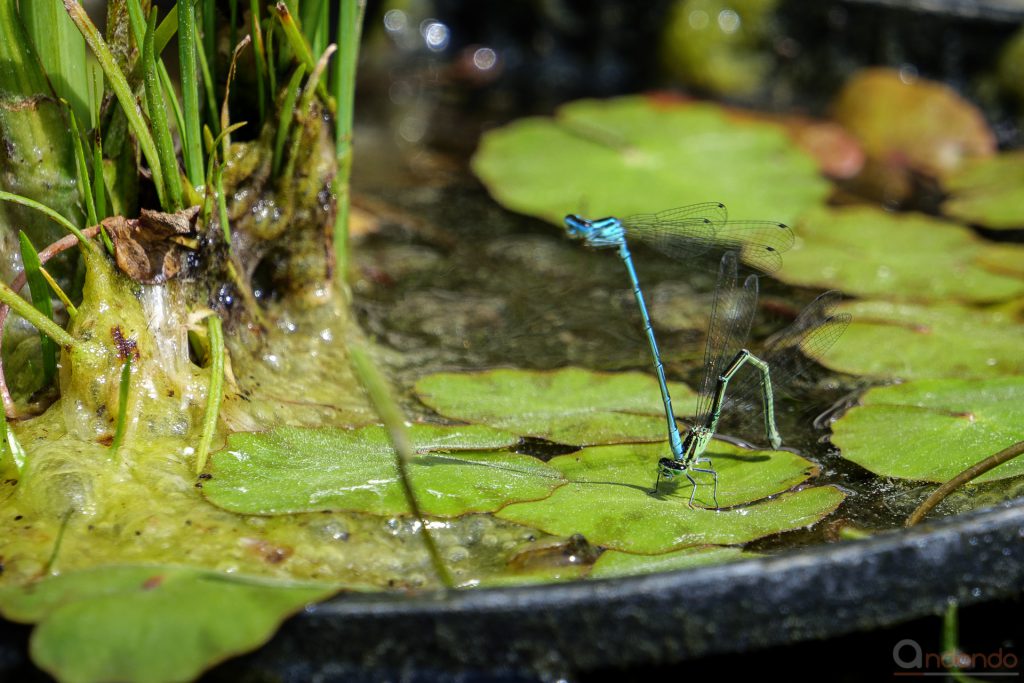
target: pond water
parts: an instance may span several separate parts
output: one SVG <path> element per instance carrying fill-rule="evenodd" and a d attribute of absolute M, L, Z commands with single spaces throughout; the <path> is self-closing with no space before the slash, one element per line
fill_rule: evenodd
<path fill-rule="evenodd" d="M 363 124 L 357 130 L 357 157 L 354 174 L 355 206 L 370 216 L 370 232 L 355 237 L 352 283 L 358 321 L 384 351 L 380 356 L 401 387 L 409 391 L 418 378 L 440 371 L 470 372 L 498 368 L 549 370 L 572 365 L 603 371 L 642 371 L 653 375 L 648 348 L 624 270 L 613 253 L 591 251 L 570 240 L 561 228 L 502 209 L 466 168 L 478 134 L 514 117 L 506 110 L 498 114 L 483 101 L 445 81 L 446 68 L 419 55 L 403 63 L 413 69 L 371 72 L 391 85 L 387 90 L 378 82 L 365 92 Z M 810 529 L 777 535 L 749 543 L 747 549 L 766 552 L 855 536 L 861 532 L 898 527 L 933 488 L 910 480 L 878 476 L 841 456 L 829 442 L 831 420 L 843 414 L 868 387 L 892 381 L 832 373 L 818 367 L 777 407 L 784 443 L 821 467 L 812 484 L 835 484 L 849 496 L 835 513 Z M 633 248 L 670 378 L 697 385 L 702 368 L 704 338 L 716 262 L 683 265 L 642 247 Z M 754 325 L 754 340 L 762 340 L 785 325 L 821 289 L 795 288 L 762 277 L 762 304 Z M 936 514 L 953 514 L 1014 498 L 1024 490 L 1024 480 L 1018 477 L 968 487 L 943 501 Z M 937 207 L 935 187 L 919 185 L 915 195 L 902 197 L 904 207 Z M 761 443 L 757 416 L 726 433 L 744 442 Z M 437 421 L 439 417 L 407 392 L 403 406 L 411 418 Z M 561 453 L 560 447 L 535 440 L 522 450 Z M 586 207 L 569 203 L 563 212 L 586 212 Z M 680 205 L 716 197 L 680 197 Z M 693 408 L 685 403 L 675 406 L 680 417 Z"/>

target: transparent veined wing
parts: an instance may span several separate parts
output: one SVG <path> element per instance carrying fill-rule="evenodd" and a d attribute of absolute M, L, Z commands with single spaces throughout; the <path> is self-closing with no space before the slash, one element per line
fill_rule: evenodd
<path fill-rule="evenodd" d="M 768 364 L 775 397 L 795 394 L 800 378 L 819 362 L 845 331 L 851 322 L 851 314 L 834 312 L 842 297 L 840 292 L 832 290 L 820 295 L 804 308 L 788 326 L 770 337 L 754 352 Z M 752 370 L 746 370 L 730 384 L 730 391 L 723 408 L 723 431 L 738 428 L 745 423 L 750 425 L 750 436 L 758 434 L 757 425 L 762 425 L 760 375 Z"/>
<path fill-rule="evenodd" d="M 705 351 L 704 370 L 698 393 L 698 401 L 695 419 L 698 424 L 704 424 L 711 411 L 719 378 L 736 355 L 745 346 L 755 312 L 758 294 L 758 283 L 756 274 L 748 276 L 741 286 L 737 286 L 737 261 L 735 252 L 726 252 L 721 259 L 718 280 L 716 285 Z"/>
<path fill-rule="evenodd" d="M 781 254 L 794 245 L 793 231 L 783 223 L 752 220 L 729 221 L 726 207 L 717 201 L 675 208 L 652 214 L 640 214 L 621 219 L 628 236 L 636 237 L 674 259 L 687 262 L 706 254 L 730 250 L 738 252 L 745 263 L 763 272 L 774 272 L 782 266 Z"/>

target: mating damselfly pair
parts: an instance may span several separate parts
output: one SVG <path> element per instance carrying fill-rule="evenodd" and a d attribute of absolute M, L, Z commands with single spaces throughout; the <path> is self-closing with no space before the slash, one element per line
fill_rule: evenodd
<path fill-rule="evenodd" d="M 655 493 L 662 478 L 670 479 L 681 472 L 693 486 L 688 504 L 693 505 L 697 484 L 692 473 L 705 473 L 714 477 L 713 500 L 717 509 L 718 476 L 705 453 L 727 405 L 727 392 L 731 382 L 746 364 L 758 373 L 733 386 L 740 395 L 759 383 L 767 438 L 773 449 L 779 449 L 782 441 L 775 422 L 773 376 L 778 380 L 797 374 L 827 351 L 850 323 L 850 315 L 833 313 L 840 296 L 835 290 L 820 295 L 798 315 L 791 325 L 768 341 L 760 358 L 744 348 L 757 306 L 758 276 L 752 273 L 738 286 L 738 256 L 755 269 L 771 274 L 781 266 L 781 254 L 795 243 L 792 231 L 786 224 L 766 221 L 729 221 L 724 204 L 712 202 L 620 219 L 612 217 L 590 220 L 572 214 L 564 218 L 571 236 L 582 239 L 590 247 L 616 249 L 626 269 L 647 336 L 663 400 L 671 455 L 658 461 Z M 707 253 L 724 252 L 720 261 L 705 350 L 703 377 L 699 386 L 697 408 L 685 436 L 680 435 L 662 361 L 645 300 L 626 239 L 635 237 L 673 258 L 689 262 Z M 794 362 L 801 353 L 804 363 Z"/>

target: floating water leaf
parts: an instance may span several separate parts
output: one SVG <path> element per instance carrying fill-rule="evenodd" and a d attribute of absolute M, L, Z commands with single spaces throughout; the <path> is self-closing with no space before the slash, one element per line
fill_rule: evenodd
<path fill-rule="evenodd" d="M 854 321 L 822 362 L 832 369 L 853 374 L 900 378 L 987 377 L 1024 373 L 1024 327 L 1007 313 L 982 311 L 953 304 L 926 306 L 878 301 L 856 301 L 841 306 L 840 310 L 851 313 Z"/>
<path fill-rule="evenodd" d="M 65 683 L 122 680 L 159 682 L 192 680 L 212 665 L 227 658 L 257 648 L 269 639 L 282 620 L 307 604 L 324 599 L 336 591 L 331 586 L 273 582 L 180 567 L 138 566 L 130 567 L 106 567 L 47 578 L 29 585 L 0 588 L 0 610 L 7 619 L 38 624 L 31 638 L 31 655 L 36 664 Z"/>
<path fill-rule="evenodd" d="M 946 85 L 921 79 L 909 79 L 898 70 L 877 68 L 862 70 L 845 84 L 833 105 L 833 117 L 859 138 L 869 156 L 889 164 L 908 166 L 938 177 L 956 168 L 966 158 L 992 155 L 995 150 L 995 139 L 980 110 Z"/>
<path fill-rule="evenodd" d="M 579 368 L 566 368 L 551 372 L 542 372 L 506 369 L 472 373 L 438 373 L 421 378 L 415 385 L 415 392 L 421 401 L 439 413 L 449 418 L 484 424 L 525 436 L 535 436 L 566 444 L 584 445 L 661 440 L 666 439 L 666 426 L 659 388 L 654 377 L 639 372 L 610 374 L 593 372 Z M 676 405 L 689 405 L 695 401 L 695 394 L 684 384 L 670 383 L 670 392 Z"/>
<path fill-rule="evenodd" d="M 209 501 L 232 512 L 264 515 L 327 510 L 352 510 L 384 515 L 407 514 L 409 508 L 398 479 L 395 456 L 385 431 L 380 426 L 353 430 L 280 428 L 266 432 L 231 434 L 224 449 L 212 455 L 211 477 L 202 487 Z M 424 515 L 455 516 L 470 512 L 492 511 L 508 503 L 543 498 L 564 482 L 560 473 L 534 458 L 505 451 L 476 450 L 506 447 L 518 439 L 506 433 L 479 426 L 449 427 L 414 425 L 409 432 L 418 451 L 463 450 L 468 452 L 450 455 L 420 454 L 411 463 L 412 480 Z"/>
<path fill-rule="evenodd" d="M 852 409 L 833 425 L 833 442 L 839 447 L 844 457 L 882 476 L 937 482 L 946 481 L 971 465 L 1021 440 L 1024 421 L 1024 377 L 995 377 L 982 380 L 945 379 L 939 380 L 919 380 L 900 385 L 872 389 L 863 396 L 860 405 Z M 979 477 L 978 481 L 989 481 L 1024 474 L 1024 459 L 1016 458 Z"/>
<path fill-rule="evenodd" d="M 834 510 L 845 496 L 834 487 L 819 487 L 785 493 L 752 506 L 746 504 L 787 490 L 816 473 L 812 463 L 792 453 L 747 451 L 715 441 L 708 450 L 720 477 L 718 499 L 724 510 L 689 508 L 691 488 L 684 476 L 661 484 L 659 495 L 652 495 L 657 460 L 668 452 L 665 444 L 596 447 L 554 459 L 548 464 L 562 472 L 569 482 L 543 501 L 510 505 L 496 514 L 500 517 L 559 535 L 581 534 L 592 544 L 633 553 L 658 554 L 686 547 L 710 544 L 733 545 L 780 532 L 810 526 Z M 712 490 L 710 475 L 698 474 L 697 504 L 710 506 Z"/>
<path fill-rule="evenodd" d="M 731 218 L 792 221 L 807 208 L 824 200 L 829 186 L 818 174 L 813 160 L 790 141 L 781 125 L 729 116 L 713 105 L 675 102 L 651 97 L 632 96 L 600 101 L 587 99 L 562 106 L 554 118 L 526 118 L 485 134 L 471 166 L 498 202 L 513 210 L 560 224 L 565 214 L 579 210 L 597 216 L 650 213 L 700 201 L 722 201 L 728 206 Z"/>
<path fill-rule="evenodd" d="M 605 551 L 597 561 L 588 575 L 591 578 L 609 578 L 649 573 L 673 571 L 708 565 L 724 563 L 755 556 L 755 554 L 742 552 L 741 548 L 717 546 L 699 546 L 657 555 L 641 555 L 616 551 Z"/>
<path fill-rule="evenodd" d="M 821 289 L 837 288 L 858 296 L 920 301 L 943 301 L 988 302 L 1004 300 L 1024 293 L 1024 279 L 993 272 L 979 265 L 976 259 L 987 252 L 985 242 L 968 229 L 917 214 L 896 215 L 872 208 L 852 208 L 810 211 L 796 225 L 797 243 L 786 255 L 784 268 L 777 276 L 787 283 Z M 1024 261 L 1024 247 L 1003 245 L 1005 249 L 1017 252 Z"/>
<path fill-rule="evenodd" d="M 968 162 L 955 174 L 947 179 L 944 184 L 951 197 L 941 205 L 944 213 L 965 222 L 993 229 L 1024 229 L 1024 153 L 1019 151 Z"/>

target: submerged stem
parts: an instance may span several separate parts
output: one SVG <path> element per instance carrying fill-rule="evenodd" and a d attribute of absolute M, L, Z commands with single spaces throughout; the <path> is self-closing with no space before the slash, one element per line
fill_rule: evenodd
<path fill-rule="evenodd" d="M 953 491 L 994 468 L 1024 453 L 1024 441 L 1020 441 L 1000 451 L 969 467 L 948 481 L 943 484 L 915 509 L 905 522 L 905 526 L 909 527 L 915 525 Z"/>
<path fill-rule="evenodd" d="M 414 456 L 413 448 L 400 410 L 392 396 L 386 381 L 369 358 L 364 349 L 353 343 L 350 348 L 352 364 L 358 378 L 367 392 L 375 409 L 385 426 L 396 455 L 395 460 L 400 482 L 412 514 L 420 524 L 423 534 L 423 539 L 435 571 L 443 586 L 447 588 L 454 587 L 453 580 L 445 565 L 428 527 L 412 485 L 408 464 Z"/>

